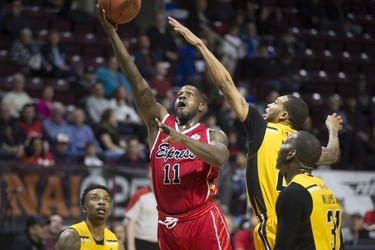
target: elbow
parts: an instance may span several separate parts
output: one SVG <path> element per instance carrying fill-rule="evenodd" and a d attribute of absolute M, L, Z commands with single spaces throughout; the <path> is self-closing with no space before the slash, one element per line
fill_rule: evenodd
<path fill-rule="evenodd" d="M 221 154 L 219 154 L 219 156 L 215 158 L 215 162 L 214 164 L 215 166 L 219 166 L 219 167 L 224 165 L 229 159 L 229 151 L 226 152 Z"/>

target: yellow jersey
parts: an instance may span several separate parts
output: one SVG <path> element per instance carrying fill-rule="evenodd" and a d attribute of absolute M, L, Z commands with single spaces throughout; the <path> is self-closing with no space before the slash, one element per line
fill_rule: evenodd
<path fill-rule="evenodd" d="M 311 249 L 324 250 L 328 249 L 337 250 L 342 249 L 341 232 L 342 211 L 338 202 L 332 192 L 321 179 L 307 174 L 299 174 L 294 177 L 290 183 L 280 194 L 276 207 L 278 222 L 276 245 L 275 249 Z"/>
<path fill-rule="evenodd" d="M 247 135 L 248 151 L 248 157 L 246 171 L 246 183 L 248 199 L 252 209 L 257 216 L 259 223 L 254 230 L 254 242 L 256 249 L 264 249 L 269 250 L 273 249 L 275 243 L 277 224 L 277 219 L 275 211 L 275 206 L 279 193 L 285 186 L 285 181 L 280 171 L 276 167 L 276 162 L 281 144 L 286 140 L 288 136 L 296 131 L 286 124 L 276 123 L 269 123 L 250 105 L 248 116 L 243 123 L 245 127 Z"/>
<path fill-rule="evenodd" d="M 104 238 L 102 242 L 97 242 L 92 236 L 89 230 L 85 221 L 82 221 L 82 222 L 72 225 L 68 228 L 71 228 L 75 230 L 78 234 L 81 240 L 81 250 L 117 250 L 118 248 L 118 241 L 115 235 L 109 229 L 105 228 L 104 231 Z"/>

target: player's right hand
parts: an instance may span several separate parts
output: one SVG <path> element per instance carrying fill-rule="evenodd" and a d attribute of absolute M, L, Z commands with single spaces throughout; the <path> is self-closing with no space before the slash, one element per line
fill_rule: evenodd
<path fill-rule="evenodd" d="M 325 123 L 328 130 L 333 130 L 331 129 L 338 131 L 342 129 L 342 123 L 343 121 L 341 116 L 336 114 L 336 113 L 331 114 L 333 115 L 328 115 Z"/>
<path fill-rule="evenodd" d="M 110 23 L 106 17 L 105 10 L 100 8 L 100 7 L 97 1 L 96 8 L 96 12 L 101 24 L 108 35 L 115 33 L 116 33 L 118 27 L 117 24 L 114 24 Z"/>

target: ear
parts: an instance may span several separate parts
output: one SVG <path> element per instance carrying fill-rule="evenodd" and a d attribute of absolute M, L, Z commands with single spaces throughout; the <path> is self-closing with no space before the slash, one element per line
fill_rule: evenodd
<path fill-rule="evenodd" d="M 279 115 L 279 121 L 283 122 L 284 121 L 288 120 L 289 118 L 288 112 L 286 111 L 281 111 Z"/>
<path fill-rule="evenodd" d="M 290 153 L 288 153 L 286 158 L 288 161 L 293 159 L 294 158 L 296 154 L 296 150 L 294 149 L 290 151 L 288 152 Z"/>
<path fill-rule="evenodd" d="M 198 109 L 200 112 L 203 112 L 205 108 L 205 104 L 204 103 L 200 103 Z"/>
<path fill-rule="evenodd" d="M 82 206 L 82 209 L 83 213 L 86 213 L 87 209 L 86 210 L 86 206 Z"/>

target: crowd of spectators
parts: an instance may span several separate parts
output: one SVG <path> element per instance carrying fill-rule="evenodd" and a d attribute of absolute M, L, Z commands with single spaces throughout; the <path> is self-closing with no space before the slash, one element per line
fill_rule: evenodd
<path fill-rule="evenodd" d="M 49 28 L 47 40 L 41 39 L 28 17 L 22 15 L 22 3 L 29 6 L 36 5 L 42 8 L 59 8 L 57 15 L 76 21 L 74 15 L 69 14 L 70 1 L 26 1 L 14 0 L 0 6 L 0 20 L 1 36 L 7 38 L 6 50 L 8 61 L 17 64 L 17 70 L 1 77 L 0 86 L 6 86 L 9 78 L 11 89 L 1 87 L 0 124 L 0 159 L 35 165 L 48 166 L 70 164 L 80 164 L 88 166 L 105 166 L 109 164 L 148 168 L 147 130 L 137 112 L 127 80 L 120 70 L 110 48 L 103 56 L 104 63 L 96 65 L 81 64 L 74 66 L 73 55 L 62 40 L 62 32 Z M 261 112 L 280 95 L 293 93 L 302 97 L 310 105 L 311 113 L 303 128 L 318 136 L 325 145 L 327 138 L 324 122 L 326 115 L 335 112 L 344 117 L 343 129 L 340 133 L 341 159 L 331 168 L 358 170 L 375 170 L 375 117 L 374 82 L 364 71 L 349 80 L 355 89 L 350 94 L 315 92 L 313 80 L 305 78 L 297 59 L 298 52 L 306 48 L 305 42 L 298 39 L 291 28 L 295 26 L 302 30 L 331 31 L 337 34 L 352 34 L 365 37 L 364 29 L 350 14 L 345 1 L 298 0 L 292 1 L 295 5 L 290 6 L 287 1 L 267 1 L 275 4 L 265 4 L 261 1 L 178 0 L 174 2 L 178 7 L 187 11 L 188 15 L 180 18 L 184 24 L 203 39 L 232 75 L 238 87 L 252 104 Z M 197 86 L 205 95 L 208 106 L 203 122 L 211 127 L 219 128 L 228 134 L 231 157 L 229 161 L 222 169 L 222 176 L 219 180 L 219 186 L 226 191 L 218 194 L 225 211 L 234 215 L 238 225 L 247 210 L 244 179 L 246 152 L 245 132 L 242 125 L 213 84 L 204 62 L 195 49 L 175 34 L 166 21 L 165 13 L 157 11 L 155 15 L 153 25 L 131 37 L 121 34 L 143 76 L 153 89 L 158 100 L 172 112 L 175 89 L 186 83 Z M 55 86 L 46 83 L 40 95 L 32 95 L 28 91 L 27 80 L 38 76 L 43 81 L 50 78 L 62 78 L 68 82 L 75 101 L 72 105 L 61 100 L 57 101 L 58 94 Z M 290 23 L 288 9 L 292 10 L 296 23 Z M 54 2 L 58 2 L 59 7 L 53 6 Z"/>

